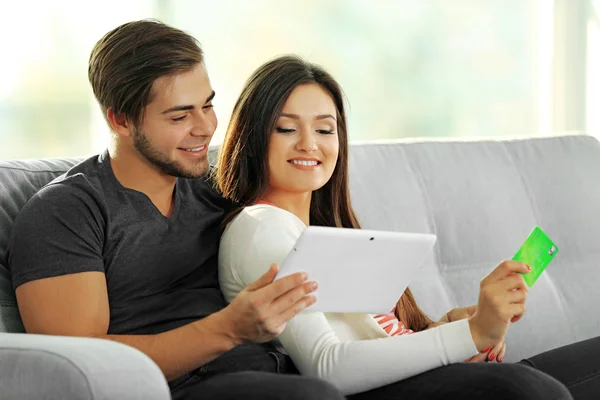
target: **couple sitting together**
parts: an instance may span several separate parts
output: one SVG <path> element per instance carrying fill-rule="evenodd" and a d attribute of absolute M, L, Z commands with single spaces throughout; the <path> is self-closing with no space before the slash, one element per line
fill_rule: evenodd
<path fill-rule="evenodd" d="M 218 122 L 212 105 L 215 95 L 198 42 L 185 32 L 150 19 L 120 25 L 97 42 L 89 61 L 89 81 L 112 133 L 108 150 L 84 161 L 34 195 L 17 215 L 7 256 L 21 315 L 28 333 L 98 337 L 131 345 L 151 357 L 166 375 L 174 399 L 370 399 L 447 398 L 542 399 L 596 398 L 600 389 L 600 361 L 589 354 L 599 354 L 600 342 L 597 338 L 563 347 L 516 363 L 502 363 L 506 349 L 504 341 L 509 326 L 524 316 L 527 288 L 522 276 L 530 267 L 516 261 L 504 261 L 482 279 L 477 305 L 451 310 L 439 321 L 433 321 L 421 311 L 409 289 L 401 294 L 393 316 L 301 312 L 315 301 L 312 295 L 318 284 L 301 272 L 275 281 L 278 267 L 308 225 L 361 228 L 351 205 L 348 183 L 348 133 L 343 93 L 335 79 L 324 69 L 294 56 L 283 56 L 263 64 L 248 79 L 234 107 L 215 169 L 208 166 L 208 147 Z"/>

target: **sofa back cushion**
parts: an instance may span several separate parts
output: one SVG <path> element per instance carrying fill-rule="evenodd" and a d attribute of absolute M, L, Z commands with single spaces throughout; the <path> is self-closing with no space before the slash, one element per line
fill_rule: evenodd
<path fill-rule="evenodd" d="M 350 163 L 351 197 L 360 222 L 366 228 L 436 234 L 438 239 L 433 254 L 427 261 L 421 276 L 410 285 L 423 310 L 436 319 L 452 307 L 476 304 L 480 280 L 503 260 L 512 258 L 534 226 L 538 225 L 558 244 L 559 253 L 529 292 L 526 314 L 522 320 L 512 325 L 507 338 L 507 360 L 512 361 L 559 346 L 599 335 L 600 325 L 597 308 L 600 303 L 600 291 L 597 286 L 600 281 L 600 142 L 591 136 L 564 136 L 521 140 L 463 142 L 459 141 L 354 145 L 351 150 Z"/>
<path fill-rule="evenodd" d="M 595 336 L 600 332 L 600 320 L 597 315 L 600 293 L 596 286 L 600 279 L 600 143 L 593 137 L 583 135 L 517 140 L 394 142 L 351 145 L 350 155 L 350 186 L 353 205 L 364 228 L 437 234 L 438 239 L 433 253 L 426 262 L 422 273 L 411 285 L 419 303 L 428 314 L 436 319 L 452 307 L 476 304 L 480 280 L 502 260 L 510 259 L 535 225 L 539 225 L 558 245 L 560 252 L 529 293 L 525 318 L 511 326 L 507 339 L 508 349 L 506 360 L 513 361 L 562 345 Z M 42 186 L 66 171 L 79 160 L 72 159 L 0 162 L 0 331 L 22 331 L 5 257 L 11 225 L 20 207 Z M 212 147 L 208 157 L 214 162 L 218 148 Z"/>
<path fill-rule="evenodd" d="M 49 159 L 43 160 L 6 161 L 0 163 L 0 332 L 22 332 L 23 328 L 18 311 L 9 272 L 7 268 L 6 252 L 14 219 L 21 208 L 35 192 L 52 180 L 65 172 L 79 161 L 79 159 Z"/>

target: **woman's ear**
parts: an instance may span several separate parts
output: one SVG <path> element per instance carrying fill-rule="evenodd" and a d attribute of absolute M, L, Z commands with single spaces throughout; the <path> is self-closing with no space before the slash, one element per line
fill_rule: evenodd
<path fill-rule="evenodd" d="M 127 137 L 132 136 L 133 132 L 132 126 L 127 119 L 123 114 L 116 114 L 111 107 L 106 111 L 107 115 L 107 119 L 111 127 L 114 132 L 121 136 Z"/>

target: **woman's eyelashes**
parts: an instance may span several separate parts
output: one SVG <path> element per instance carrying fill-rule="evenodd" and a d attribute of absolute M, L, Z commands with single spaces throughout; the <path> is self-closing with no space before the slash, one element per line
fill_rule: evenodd
<path fill-rule="evenodd" d="M 336 133 L 332 130 L 324 130 L 320 129 L 322 130 L 316 130 L 318 133 L 323 134 L 332 134 Z"/>
<path fill-rule="evenodd" d="M 276 127 L 276 132 L 281 133 L 292 133 L 296 132 L 296 129 L 292 128 L 290 128 Z M 336 132 L 332 129 L 315 129 L 315 133 L 316 132 L 320 134 L 333 134 Z"/>
<path fill-rule="evenodd" d="M 287 128 L 277 127 L 276 130 L 276 132 L 281 133 L 291 133 L 295 132 L 295 129 Z"/>

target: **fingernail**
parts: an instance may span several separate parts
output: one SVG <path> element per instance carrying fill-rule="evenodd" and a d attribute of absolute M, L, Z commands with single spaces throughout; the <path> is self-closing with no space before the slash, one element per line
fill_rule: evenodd
<path fill-rule="evenodd" d="M 485 353 L 489 352 L 491 348 L 489 347 L 481 351 L 481 353 Z"/>
<path fill-rule="evenodd" d="M 500 363 L 504 360 L 503 359 L 502 357 L 498 357 L 497 362 Z"/>
<path fill-rule="evenodd" d="M 316 290 L 318 288 L 318 284 L 316 282 L 312 282 L 310 285 L 311 290 Z"/>
<path fill-rule="evenodd" d="M 495 357 L 495 356 L 493 353 L 488 356 L 488 357 L 490 361 L 493 361 Z"/>
<path fill-rule="evenodd" d="M 532 268 L 528 265 L 526 265 L 526 266 L 529 272 L 530 271 L 531 271 Z"/>
<path fill-rule="evenodd" d="M 308 275 L 306 273 L 302 273 L 301 277 L 303 281 L 306 281 L 308 279 Z"/>

